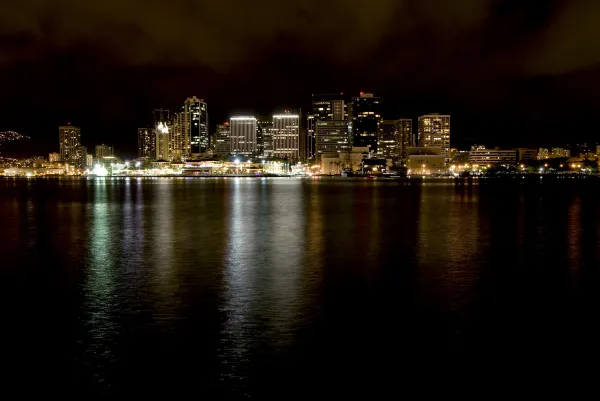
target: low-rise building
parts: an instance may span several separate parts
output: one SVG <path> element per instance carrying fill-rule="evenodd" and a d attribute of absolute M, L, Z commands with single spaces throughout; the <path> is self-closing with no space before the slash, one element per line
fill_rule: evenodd
<path fill-rule="evenodd" d="M 471 150 L 469 157 L 469 162 L 475 164 L 481 165 L 492 164 L 515 164 L 517 161 L 517 151 L 515 150 L 484 149 L 480 149 L 476 150 Z"/>
<path fill-rule="evenodd" d="M 552 150 L 551 154 L 551 158 L 569 158 L 570 156 L 570 150 L 558 147 L 553 147 Z"/>
<path fill-rule="evenodd" d="M 538 158 L 538 150 L 536 149 L 524 148 L 519 148 L 517 149 L 518 153 L 518 161 L 521 162 L 526 161 L 537 160 Z"/>
<path fill-rule="evenodd" d="M 369 147 L 353 147 L 349 152 L 338 153 L 336 152 L 329 152 L 321 155 L 321 174 L 328 175 L 335 175 L 340 174 L 344 169 L 348 169 L 354 172 L 362 170 L 363 160 L 369 157 Z"/>

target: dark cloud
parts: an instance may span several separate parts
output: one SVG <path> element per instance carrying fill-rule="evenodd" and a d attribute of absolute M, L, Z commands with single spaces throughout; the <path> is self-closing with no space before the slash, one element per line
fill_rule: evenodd
<path fill-rule="evenodd" d="M 69 0 L 10 0 L 0 3 L 0 106 L 4 112 L 0 128 L 29 130 L 33 138 L 38 132 L 53 144 L 56 125 L 66 119 L 79 120 L 91 137 L 120 141 L 145 120 L 151 107 L 172 107 L 191 93 L 208 99 L 213 123 L 227 116 L 228 109 L 251 108 L 264 112 L 279 105 L 306 106 L 311 92 L 326 92 L 372 90 L 386 96 L 390 117 L 438 110 L 454 113 L 456 141 L 482 138 L 500 142 L 505 138 L 533 142 L 544 136 L 561 135 L 540 123 L 540 114 L 563 110 L 560 126 L 571 127 L 582 111 L 600 107 L 599 100 L 588 92 L 598 93 L 600 52 L 595 43 L 600 34 L 600 2 L 581 0 L 453 0 L 311 0 L 275 1 L 111 0 L 88 2 Z M 479 121 L 490 117 L 500 122 L 482 134 Z M 43 105 L 42 118 L 33 121 L 25 111 Z"/>

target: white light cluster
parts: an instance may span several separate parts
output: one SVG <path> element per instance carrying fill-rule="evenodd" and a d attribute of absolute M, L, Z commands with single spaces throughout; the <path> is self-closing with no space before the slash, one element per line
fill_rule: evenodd
<path fill-rule="evenodd" d="M 157 128 L 160 133 L 164 134 L 169 132 L 168 126 L 163 122 L 159 122 Z"/>
<path fill-rule="evenodd" d="M 231 117 L 230 120 L 256 120 L 256 118 L 254 117 L 238 116 L 236 117 Z"/>

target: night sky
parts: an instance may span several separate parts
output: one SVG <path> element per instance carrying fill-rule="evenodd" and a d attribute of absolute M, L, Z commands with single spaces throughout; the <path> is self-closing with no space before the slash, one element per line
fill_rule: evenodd
<path fill-rule="evenodd" d="M 114 145 L 122 156 L 136 155 L 137 127 L 149 124 L 153 107 L 176 109 L 189 95 L 207 99 L 212 129 L 234 109 L 250 109 L 266 114 L 278 107 L 309 107 L 312 93 L 343 93 L 373 92 L 385 98 L 385 118 L 413 117 L 430 112 L 452 113 L 452 146 L 465 147 L 475 142 L 506 147 L 562 144 L 572 141 L 600 141 L 598 121 L 600 104 L 600 2 L 592 0 L 547 1 L 497 0 L 295 0 L 281 1 L 107 0 L 92 2 L 77 0 L 3 0 L 0 5 L 0 131 L 13 130 L 31 136 L 26 153 L 43 154 L 58 150 L 58 126 L 69 121 L 82 127 L 82 143 L 90 147 L 102 142 Z"/>

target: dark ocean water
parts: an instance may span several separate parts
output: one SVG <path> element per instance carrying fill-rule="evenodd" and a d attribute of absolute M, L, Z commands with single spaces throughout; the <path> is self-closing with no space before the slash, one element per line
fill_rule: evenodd
<path fill-rule="evenodd" d="M 378 180 L 212 179 L 0 180 L 0 304 L 3 393 L 15 388 L 23 394 L 95 396 L 168 396 L 174 398 L 293 398 L 359 395 L 409 395 L 408 390 L 444 391 L 485 382 L 501 389 L 539 380 L 546 383 L 590 364 L 589 373 L 597 371 L 600 310 L 600 185 L 515 185 L 459 186 L 431 183 L 385 182 Z"/>

